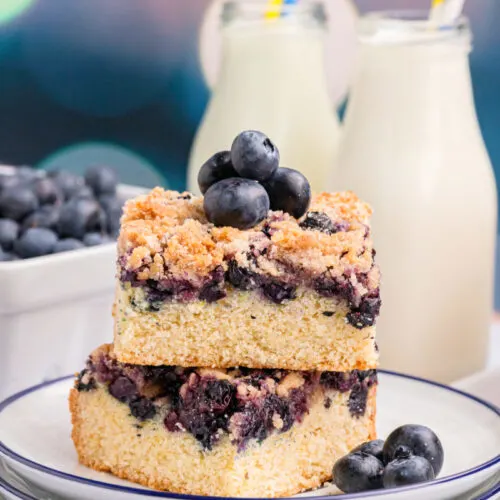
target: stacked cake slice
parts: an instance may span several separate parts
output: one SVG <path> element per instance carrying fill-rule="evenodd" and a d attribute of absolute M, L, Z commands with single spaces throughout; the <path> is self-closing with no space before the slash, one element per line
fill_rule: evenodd
<path fill-rule="evenodd" d="M 84 370 L 80 373 L 70 397 L 74 440 L 81 463 L 145 485 L 173 492 L 219 496 L 269 497 L 290 495 L 318 486 L 330 478 L 335 460 L 359 444 L 375 437 L 375 407 L 377 355 L 374 324 L 380 308 L 379 280 L 369 228 L 370 208 L 351 193 L 320 194 L 313 197 L 307 213 L 298 219 L 282 211 L 270 210 L 264 219 L 249 229 L 214 225 L 206 219 L 202 197 L 155 188 L 151 193 L 128 202 L 125 209 L 119 241 L 118 280 L 116 291 L 114 344 L 102 346 L 92 353 Z"/>

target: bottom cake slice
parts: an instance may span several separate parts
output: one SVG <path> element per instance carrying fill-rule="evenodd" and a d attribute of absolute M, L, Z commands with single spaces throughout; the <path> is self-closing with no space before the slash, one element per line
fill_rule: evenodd
<path fill-rule="evenodd" d="M 120 477 L 157 489 L 180 493 L 219 496 L 269 497 L 292 495 L 308 489 L 317 487 L 330 478 L 334 461 L 356 446 L 375 437 L 375 415 L 376 371 L 330 372 L 309 372 L 251 369 L 213 369 L 139 366 L 119 363 L 113 355 L 111 346 L 105 345 L 93 352 L 84 370 L 80 373 L 70 394 L 70 407 L 73 425 L 72 437 L 81 463 L 97 470 L 110 472 Z"/>

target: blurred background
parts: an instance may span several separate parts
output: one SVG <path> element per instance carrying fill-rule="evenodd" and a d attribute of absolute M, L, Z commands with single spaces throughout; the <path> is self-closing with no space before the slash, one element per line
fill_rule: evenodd
<path fill-rule="evenodd" d="M 89 163 L 105 163 L 116 167 L 123 182 L 148 186 L 159 184 L 182 191 L 186 185 L 186 167 L 192 140 L 207 103 L 211 87 L 216 80 L 220 59 L 219 12 L 220 2 L 208 0 L 89 0 L 83 2 L 69 2 L 65 0 L 1 0 L 0 8 L 0 163 L 19 165 L 25 164 L 48 169 L 59 167 L 80 173 Z M 474 39 L 471 67 L 476 104 L 480 125 L 496 174 L 500 169 L 500 143 L 495 135 L 500 128 L 500 33 L 494 21 L 500 19 L 500 2 L 496 0 L 474 0 L 466 3 L 465 12 L 471 22 Z M 330 31 L 327 42 L 327 69 L 332 106 L 342 114 L 353 62 L 356 17 L 368 10 L 403 8 L 428 9 L 430 0 L 335 0 L 328 3 Z M 500 293 L 497 285 L 496 308 L 500 310 Z"/>
<path fill-rule="evenodd" d="M 219 63 L 218 2 L 209 0 L 88 0 L 84 2 L 69 2 L 65 0 L 1 0 L 0 8 L 0 162 L 50 168 L 58 166 L 79 172 L 90 163 L 102 162 L 114 165 L 125 182 L 150 186 L 161 184 L 176 189 L 184 189 L 187 159 L 193 137 L 208 100 L 210 87 L 215 81 Z M 496 171 L 500 168 L 500 143 L 494 135 L 500 128 L 500 35 L 494 20 L 500 18 L 500 2 L 496 0 L 474 0 L 466 3 L 466 13 L 471 22 L 475 40 L 471 63 L 477 110 L 483 134 Z M 369 10 L 402 8 L 429 9 L 429 0 L 336 0 L 329 2 L 330 32 L 327 42 L 328 77 L 333 105 L 342 106 L 348 84 L 355 44 L 355 20 L 358 15 Z"/>

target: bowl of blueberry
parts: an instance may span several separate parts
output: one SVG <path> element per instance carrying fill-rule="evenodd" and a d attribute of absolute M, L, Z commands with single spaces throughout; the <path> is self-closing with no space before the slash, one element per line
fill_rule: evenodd
<path fill-rule="evenodd" d="M 27 167 L 12 167 L 0 166 L 0 381 L 0 397 L 28 385 L 71 371 L 82 355 L 98 342 L 104 342 L 112 326 L 110 307 L 113 299 L 114 281 L 114 263 L 116 259 L 116 239 L 124 201 L 146 191 L 142 188 L 119 184 L 117 173 L 108 166 L 90 166 L 82 176 L 63 170 L 47 172 Z"/>
<path fill-rule="evenodd" d="M 116 171 L 109 166 L 90 166 L 82 177 L 64 170 L 47 172 L 25 167 L 14 169 L 5 169 L 0 175 L 0 262 L 10 262 L 66 252 L 109 243 L 116 239 L 124 199 L 117 194 L 118 178 Z"/>

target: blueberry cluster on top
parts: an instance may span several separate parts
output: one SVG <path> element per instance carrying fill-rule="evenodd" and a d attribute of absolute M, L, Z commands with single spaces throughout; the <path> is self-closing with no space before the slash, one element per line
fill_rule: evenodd
<path fill-rule="evenodd" d="M 84 178 L 67 171 L 59 170 L 48 173 L 28 167 L 18 167 L 13 175 L 0 175 L 0 261 L 10 261 L 35 257 L 93 246 L 112 241 L 118 234 L 123 201 L 118 198 L 116 192 L 118 177 L 114 169 L 106 166 L 92 166 L 87 169 Z"/>
<path fill-rule="evenodd" d="M 218 226 L 230 226 L 242 229 L 252 228 L 266 217 L 269 209 L 287 212 L 297 219 L 306 213 L 311 197 L 311 189 L 308 181 L 299 171 L 279 166 L 280 157 L 278 149 L 266 135 L 259 131 L 248 130 L 242 132 L 234 139 L 230 151 L 219 151 L 203 164 L 198 175 L 198 182 L 201 192 L 205 195 L 204 208 L 208 220 Z"/>
<path fill-rule="evenodd" d="M 437 435 L 430 428 L 420 425 L 408 424 L 397 428 L 388 437 L 385 442 L 380 439 L 364 443 L 336 462 L 333 469 L 333 476 L 336 486 L 346 493 L 350 493 L 383 488 L 391 488 L 413 484 L 431 480 L 438 476 L 443 464 L 444 454 L 442 445 Z"/>

